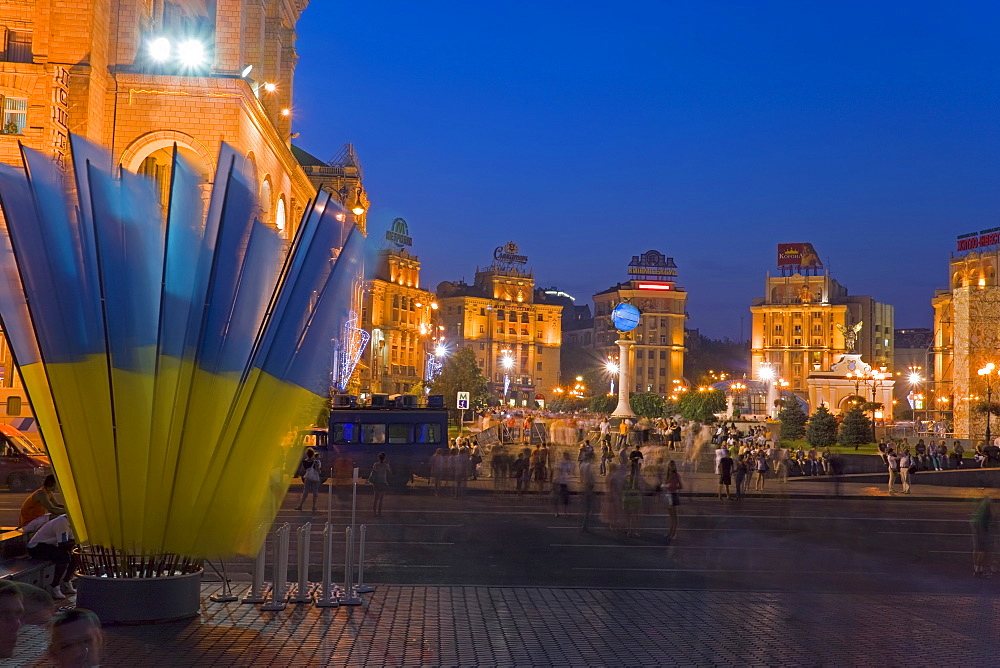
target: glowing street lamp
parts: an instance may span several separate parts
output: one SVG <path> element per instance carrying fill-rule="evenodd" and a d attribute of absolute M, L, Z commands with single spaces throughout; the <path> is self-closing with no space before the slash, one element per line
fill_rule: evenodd
<path fill-rule="evenodd" d="M 161 62 L 165 61 L 170 57 L 171 47 L 169 40 L 164 37 L 158 37 L 150 42 L 148 50 L 149 51 L 149 55 L 154 61 Z"/>
<path fill-rule="evenodd" d="M 204 46 L 200 41 L 193 39 L 189 39 L 178 45 L 178 57 L 181 63 L 188 67 L 196 67 L 202 65 L 205 59 L 205 51 Z"/>

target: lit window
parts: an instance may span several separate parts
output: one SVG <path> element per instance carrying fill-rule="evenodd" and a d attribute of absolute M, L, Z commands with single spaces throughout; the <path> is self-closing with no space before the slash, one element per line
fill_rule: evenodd
<path fill-rule="evenodd" d="M 275 213 L 275 226 L 283 238 L 286 236 L 286 207 L 284 197 L 280 197 L 278 200 Z"/>
<path fill-rule="evenodd" d="M 4 113 L 2 130 L 4 134 L 22 134 L 26 126 L 26 118 L 27 102 L 26 98 L 7 97 L 3 97 L 3 107 Z"/>

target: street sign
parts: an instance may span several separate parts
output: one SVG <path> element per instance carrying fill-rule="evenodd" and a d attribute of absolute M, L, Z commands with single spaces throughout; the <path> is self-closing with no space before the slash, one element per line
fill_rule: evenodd
<path fill-rule="evenodd" d="M 470 398 L 470 392 L 457 392 L 457 408 L 464 410 L 469 408 Z"/>

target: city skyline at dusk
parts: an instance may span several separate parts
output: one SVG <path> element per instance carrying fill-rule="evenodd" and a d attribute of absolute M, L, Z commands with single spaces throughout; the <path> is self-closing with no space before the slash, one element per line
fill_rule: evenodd
<path fill-rule="evenodd" d="M 397 216 L 408 220 L 427 289 L 444 280 L 472 279 L 476 267 L 489 264 L 493 248 L 513 239 L 527 256 L 539 285 L 556 285 L 586 304 L 594 294 L 624 280 L 630 257 L 654 248 L 677 260 L 678 284 L 690 292 L 688 325 L 716 337 L 748 335 L 749 305 L 763 294 L 765 272 L 776 271 L 776 245 L 785 242 L 811 242 L 830 274 L 854 294 L 867 294 L 895 306 L 897 327 L 930 327 L 934 290 L 947 287 L 948 259 L 958 236 L 997 226 L 996 74 L 990 66 L 998 10 L 982 2 L 944 9 L 924 2 L 820 8 L 773 2 L 748 6 L 713 3 L 694 8 L 641 2 L 626 14 L 599 3 L 578 3 L 571 12 L 544 2 L 527 15 L 516 5 L 479 6 L 451 3 L 425 6 L 385 2 L 361 5 L 311 4 L 300 21 L 293 121 L 297 144 L 324 159 L 352 141 L 366 169 L 370 231 L 377 235 Z"/>

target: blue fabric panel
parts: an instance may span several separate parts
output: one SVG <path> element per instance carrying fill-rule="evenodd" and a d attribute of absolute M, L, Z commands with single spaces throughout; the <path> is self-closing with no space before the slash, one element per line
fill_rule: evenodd
<path fill-rule="evenodd" d="M 43 362 L 60 362 L 77 360 L 88 354 L 86 338 L 80 333 L 84 329 L 84 312 L 76 295 L 72 279 L 73 255 L 70 245 L 72 237 L 66 214 L 44 221 L 38 216 L 37 199 L 34 192 L 26 195 L 24 171 L 2 165 L 0 172 L 8 233 L 15 253 L 20 260 L 19 267 L 25 295 L 37 336 L 38 346 Z M 56 203 L 64 203 L 62 196 L 46 188 L 49 197 L 56 196 Z M 45 178 L 44 169 L 40 169 L 36 185 Z M 61 237 L 53 239 L 48 229 L 54 229 Z"/>
<path fill-rule="evenodd" d="M 288 351 L 292 356 L 287 369 L 282 378 L 321 396 L 328 396 L 330 381 L 330 364 L 322 362 L 331 360 L 331 339 L 340 339 L 351 308 L 352 287 L 360 276 L 365 239 L 358 229 L 354 227 L 321 290 L 309 315 L 309 319 L 295 348 Z M 357 326 L 361 326 L 359 313 Z"/>
<path fill-rule="evenodd" d="M 226 339 L 245 257 L 256 201 L 252 191 L 234 167 L 223 186 L 227 192 L 226 205 L 222 208 L 217 247 L 210 279 L 206 317 L 202 343 L 198 355 L 198 367 L 216 374 L 222 371 L 242 371 L 245 367 L 245 358 L 234 368 L 224 369 L 221 365 L 221 355 Z"/>
<path fill-rule="evenodd" d="M 198 268 L 207 252 L 203 243 L 202 213 L 203 207 L 199 185 L 203 178 L 175 150 L 167 223 L 159 340 L 160 354 L 178 358 L 192 359 L 195 353 L 204 293 L 195 302 Z M 195 319 L 194 327 L 189 321 Z"/>
<path fill-rule="evenodd" d="M 108 349 L 113 367 L 132 371 L 152 373 L 152 356 L 140 357 L 140 351 L 154 347 L 159 333 L 157 321 L 162 280 L 164 229 L 159 202 L 151 180 L 123 171 L 121 181 L 101 173 L 91 166 L 89 175 L 102 289 L 104 299 Z"/>
<path fill-rule="evenodd" d="M 239 277 L 236 293 L 226 326 L 223 344 L 219 352 L 216 373 L 242 372 L 246 369 L 261 327 L 267 305 L 274 291 L 283 249 L 283 241 L 277 231 L 255 220 Z"/>
<path fill-rule="evenodd" d="M 33 330 L 24 290 L 8 232 L 5 228 L 0 235 L 0 313 L 3 317 L 3 329 L 17 357 L 17 362 L 23 366 L 39 362 L 41 358 Z M 12 218 L 34 217 L 34 207 L 24 172 L 19 169 L 0 164 L 0 201 L 9 225 L 13 225 Z M 24 224 L 37 226 L 33 221 Z"/>
<path fill-rule="evenodd" d="M 316 234 L 322 225 L 341 225 L 333 216 L 338 212 L 333 209 L 329 194 L 322 190 L 304 216 L 294 239 L 279 279 L 281 289 L 272 305 L 268 323 L 263 333 L 259 346 L 260 354 L 255 361 L 254 366 L 261 366 L 264 353 L 272 347 L 274 337 L 278 331 L 277 322 L 281 320 L 282 314 L 288 307 L 290 293 L 285 286 L 292 285 L 302 270 L 302 265 L 307 256 L 305 250 L 311 247 Z M 330 236 L 329 243 L 334 239 Z M 327 247 L 333 248 L 334 244 Z"/>

